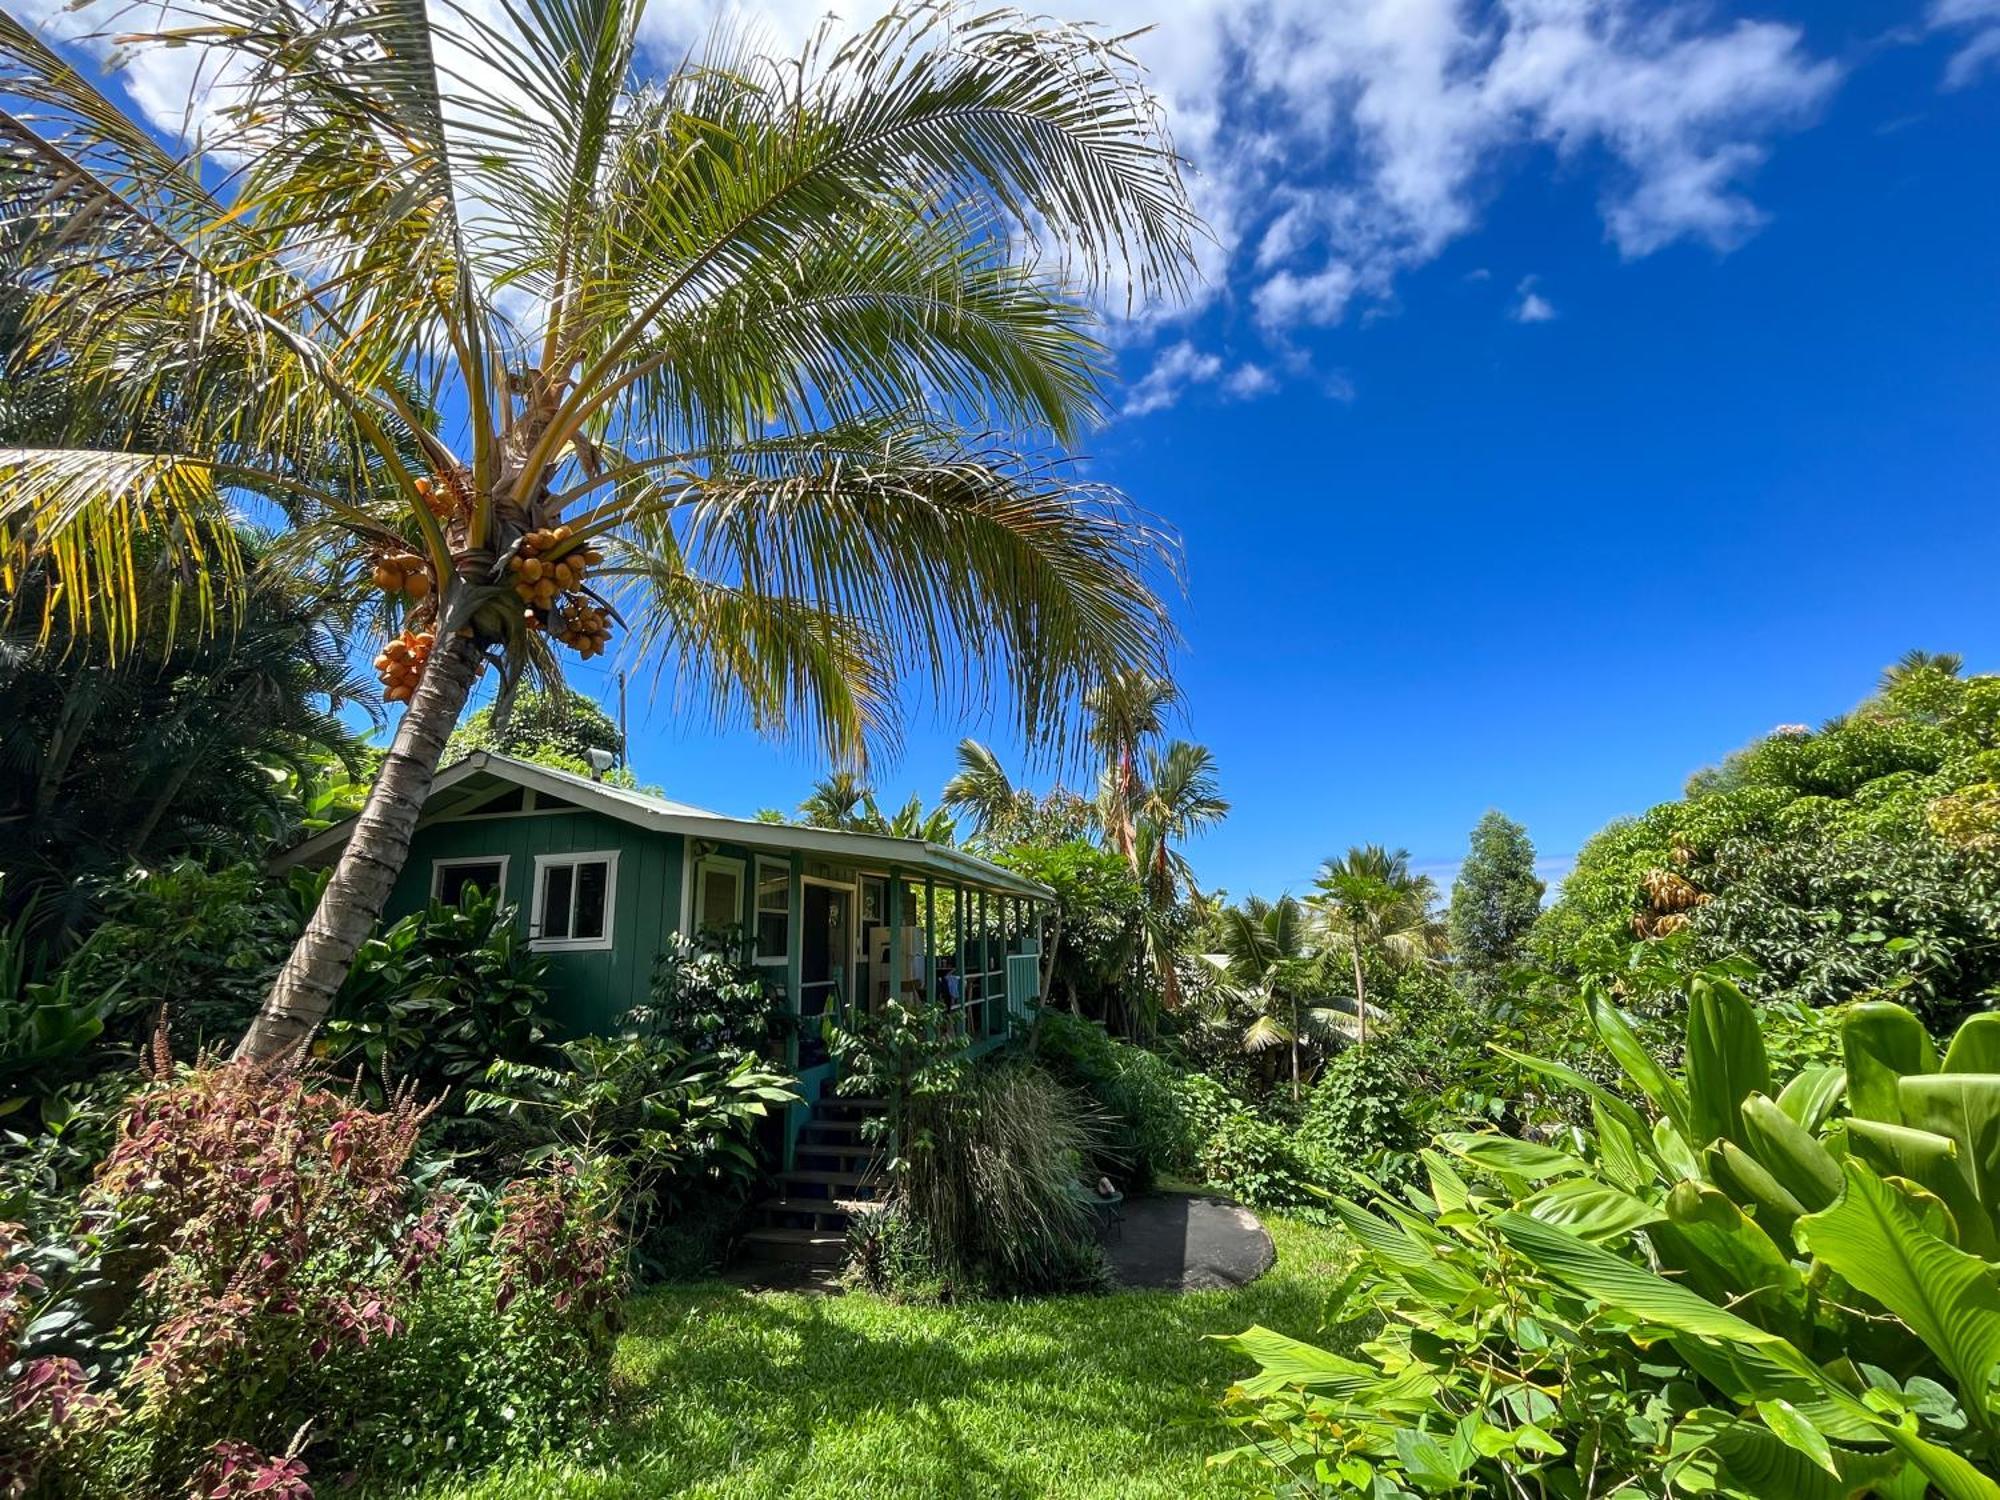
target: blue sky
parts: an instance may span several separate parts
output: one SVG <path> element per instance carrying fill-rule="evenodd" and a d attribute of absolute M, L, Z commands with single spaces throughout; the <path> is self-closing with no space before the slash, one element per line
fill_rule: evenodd
<path fill-rule="evenodd" d="M 1160 23 L 1131 46 L 1150 69 L 1211 226 L 1201 290 L 1184 306 L 1118 309 L 1107 326 L 1124 380 L 1085 461 L 1179 531 L 1187 548 L 1183 732 L 1213 747 L 1235 812 L 1195 853 L 1202 882 L 1238 893 L 1304 887 L 1320 859 L 1360 840 L 1408 846 L 1418 865 L 1447 879 L 1478 816 L 1494 805 L 1527 824 L 1553 875 L 1602 823 L 1675 795 L 1687 774 L 1780 722 L 1815 721 L 1848 708 L 1904 649 L 1961 650 L 1976 669 L 2000 669 L 1993 576 L 2000 458 L 2000 0 L 1728 5 L 1675 0 L 1098 0 L 1086 10 L 1057 1 L 1056 11 L 1120 26 Z M 733 811 L 794 804 L 820 768 L 799 754 L 687 724 L 634 680 L 634 769 L 678 798 Z M 937 793 L 960 735 L 1006 736 L 915 702 L 906 753 L 877 772 L 885 800 Z M 142 59 L 127 83 L 158 123 L 175 117 L 192 63 L 169 52 Z M 709 22 L 715 0 L 655 0 L 651 38 L 668 60 Z M 823 0 L 775 0 L 750 12 L 787 49 L 827 6 Z M 612 672 L 593 662 L 575 683 L 611 699 Z M 24 0 L 26 13 L 59 24 L 57 0 Z"/>
<path fill-rule="evenodd" d="M 1462 227 L 1386 257 L 1337 317 L 1259 318 L 1258 221 L 1243 226 L 1194 314 L 1120 332 L 1122 368 L 1135 384 L 1157 368 L 1216 371 L 1193 384 L 1140 386 L 1167 404 L 1114 421 L 1090 443 L 1092 468 L 1178 527 L 1188 547 L 1184 731 L 1214 748 L 1235 812 L 1196 854 L 1202 880 L 1239 892 L 1303 887 L 1321 858 L 1363 839 L 1408 846 L 1418 863 L 1448 878 L 1474 821 L 1491 805 L 1524 822 L 1554 872 L 1603 822 L 1675 795 L 1687 774 L 1780 722 L 1816 721 L 1853 705 L 1883 666 L 1910 646 L 1964 651 L 1975 668 L 2000 668 L 1993 579 L 2000 466 L 2000 71 L 1960 63 L 1978 27 L 1930 27 L 1908 6 L 1668 8 L 1692 36 L 1741 49 L 1746 17 L 1788 36 L 1770 106 L 1689 130 L 1690 151 L 1747 153 L 1728 188 L 1741 217 L 1709 233 L 1700 203 L 1648 232 L 1661 241 L 1620 244 L 1611 214 L 1643 175 L 1597 138 L 1565 150 L 1514 134 L 1481 143 L 1454 194 Z M 744 739 L 678 734 L 665 707 L 635 716 L 637 769 L 680 796 L 732 809 L 793 802 L 813 767 Z M 964 723 L 933 723 L 920 710 L 906 755 L 878 777 L 886 790 L 936 792 Z M 1366 194 L 1383 160 L 1329 145 L 1327 159 L 1280 188 Z M 1298 262 L 1301 280 L 1337 261 L 1350 243 L 1320 232 Z M 1272 388 L 1246 400 L 1225 386 L 1245 364 L 1270 373 Z M 1208 176 L 1230 165 L 1229 144 L 1209 147 Z"/>

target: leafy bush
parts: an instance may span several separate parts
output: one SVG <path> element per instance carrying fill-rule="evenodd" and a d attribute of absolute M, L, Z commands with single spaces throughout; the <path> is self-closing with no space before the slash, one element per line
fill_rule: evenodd
<path fill-rule="evenodd" d="M 544 982 L 549 960 L 530 948 L 511 907 L 471 887 L 456 905 L 436 902 L 401 919 L 360 947 L 313 1052 L 343 1071 L 365 1063 L 363 1082 L 379 1100 L 389 1088 L 411 1086 L 423 1097 L 445 1100 L 447 1107 L 494 1062 L 535 1063 L 550 1058 L 549 1037 L 554 1028 Z"/>
<path fill-rule="evenodd" d="M 12 1245 L 0 1261 L 0 1335 L 17 1367 L 14 1390 L 3 1393 L 8 1458 L 46 1494 L 112 1496 L 185 1493 L 192 1482 L 218 1493 L 303 1493 L 306 1471 L 409 1475 L 426 1465 L 474 1463 L 566 1442 L 603 1395 L 624 1256 L 604 1166 L 559 1164 L 550 1174 L 510 1184 L 483 1206 L 415 1190 L 407 1167 L 426 1113 L 401 1095 L 382 1111 L 359 1106 L 300 1076 L 211 1063 L 160 1081 L 137 1095 L 85 1205 L 89 1250 L 58 1277 L 50 1248 Z M 79 1291 L 115 1302 L 124 1331 L 89 1364 L 54 1349 L 83 1315 Z"/>
<path fill-rule="evenodd" d="M 1403 1180 L 1414 1167 L 1419 1137 L 1411 1122 L 1411 1095 L 1416 1082 L 1405 1047 L 1392 1037 L 1383 1037 L 1365 1049 L 1345 1048 L 1325 1069 L 1311 1094 L 1297 1136 L 1299 1154 L 1314 1165 L 1313 1176 L 1320 1181 L 1352 1181 L 1356 1172 L 1385 1183 Z"/>
<path fill-rule="evenodd" d="M 1092 1170 L 1125 1178 L 1135 1192 L 1149 1189 L 1158 1173 L 1187 1173 L 1195 1168 L 1200 1142 L 1182 1102 L 1182 1078 L 1165 1059 L 1147 1049 L 1113 1039 L 1101 1025 L 1059 1012 L 1044 1013 L 1034 1030 L 1033 1056 L 1061 1081 L 1091 1098 L 1104 1115 L 1106 1142 Z"/>
<path fill-rule="evenodd" d="M 1488 1133 L 1445 1136 L 1424 1158 L 1429 1186 L 1401 1203 L 1336 1203 L 1365 1257 L 1338 1316 L 1379 1318 L 1380 1334 L 1348 1359 L 1254 1328 L 1236 1342 L 1264 1368 L 1233 1393 L 1253 1453 L 1305 1486 L 1373 1496 L 1492 1492 L 1531 1496 L 1703 1493 L 1759 1497 L 1938 1494 L 1992 1500 L 2000 1421 L 1993 1383 L 2000 1338 L 2000 1015 L 1967 1021 L 1942 1059 L 1912 1012 L 1880 1001 L 1852 1008 L 1841 1025 L 1845 1067 L 1810 1066 L 1776 1088 L 1755 1013 L 1726 970 L 1689 974 L 1685 1075 L 1662 1069 L 1599 984 L 1584 994 L 1589 1021 L 1656 1118 L 1565 1065 L 1521 1054 L 1515 1061 L 1588 1099 L 1592 1124 L 1545 1145 Z"/>
<path fill-rule="evenodd" d="M 1245 1110 L 1225 1117 L 1201 1148 L 1200 1163 L 1203 1180 L 1256 1208 L 1287 1209 L 1310 1205 L 1318 1201 L 1309 1186 L 1314 1171 L 1300 1155 L 1290 1131 Z"/>
<path fill-rule="evenodd" d="M 661 1031 L 651 1010 L 639 1007 L 628 1013 L 616 1035 L 579 1037 L 562 1045 L 556 1066 L 499 1060 L 488 1066 L 481 1086 L 468 1094 L 468 1106 L 509 1123 L 510 1135 L 500 1143 L 504 1159 L 530 1166 L 561 1157 L 604 1158 L 616 1164 L 622 1210 L 634 1241 L 643 1244 L 657 1226 L 672 1219 L 688 1196 L 719 1191 L 740 1194 L 756 1183 L 762 1169 L 752 1146 L 757 1122 L 797 1100 L 791 1080 L 749 1055 L 730 1058 L 692 1052 L 680 1038 Z"/>
<path fill-rule="evenodd" d="M 775 1045 L 784 1040 L 791 1017 L 784 993 L 753 966 L 746 966 L 716 945 L 674 932 L 654 960 L 649 1001 L 654 1023 L 661 1032 L 678 1037 L 697 1052 L 730 1056 L 747 1055 L 771 1056 Z"/>

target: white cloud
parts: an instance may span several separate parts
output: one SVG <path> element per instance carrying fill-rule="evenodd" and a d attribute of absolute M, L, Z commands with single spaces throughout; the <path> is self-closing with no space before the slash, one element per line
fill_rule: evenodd
<path fill-rule="evenodd" d="M 1948 62 L 1943 79 L 1943 87 L 1950 91 L 1970 86 L 2000 62 L 2000 0 L 1935 0 L 1926 18 L 1931 29 L 1970 33 Z"/>
<path fill-rule="evenodd" d="M 1227 395 L 1240 400 L 1253 399 L 1274 391 L 1279 383 L 1277 378 L 1267 367 L 1253 363 L 1246 363 L 1239 366 L 1223 379 L 1222 388 Z"/>
<path fill-rule="evenodd" d="M 1516 289 L 1517 300 L 1508 314 L 1515 321 L 1526 324 L 1553 321 L 1557 316 L 1556 309 L 1547 299 L 1534 290 L 1537 277 L 1531 275 L 1522 279 Z"/>
<path fill-rule="evenodd" d="M 1140 416 L 1172 406 L 1189 386 L 1213 381 L 1221 374 L 1223 362 L 1217 355 L 1200 351 L 1189 341 L 1182 340 L 1161 351 L 1146 375 L 1130 387 L 1122 413 L 1127 416 Z"/>

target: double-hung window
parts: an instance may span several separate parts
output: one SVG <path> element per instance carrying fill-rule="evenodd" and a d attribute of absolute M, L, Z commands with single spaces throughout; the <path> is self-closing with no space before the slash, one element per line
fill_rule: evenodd
<path fill-rule="evenodd" d="M 431 898 L 449 905 L 459 905 L 466 890 L 476 888 L 496 898 L 504 894 L 508 860 L 506 856 L 446 859 L 434 861 Z"/>
<path fill-rule="evenodd" d="M 695 864 L 691 915 L 694 933 L 728 937 L 733 945 L 742 934 L 744 865 L 740 859 L 711 855 L 701 859 Z"/>
<path fill-rule="evenodd" d="M 598 852 L 537 855 L 535 863 L 535 886 L 531 932 L 532 947 L 545 950 L 575 950 L 608 949 L 612 944 L 618 854 L 615 850 Z"/>
<path fill-rule="evenodd" d="M 755 961 L 760 964 L 778 964 L 786 961 L 789 949 L 791 871 L 786 863 L 759 859 L 757 863 L 755 918 Z"/>

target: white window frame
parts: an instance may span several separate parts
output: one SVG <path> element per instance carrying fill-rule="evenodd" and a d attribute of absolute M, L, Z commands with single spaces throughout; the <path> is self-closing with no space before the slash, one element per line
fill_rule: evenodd
<path fill-rule="evenodd" d="M 433 860 L 429 899 L 439 901 L 445 871 L 450 869 L 498 864 L 499 869 L 498 890 L 490 893 L 503 903 L 506 899 L 510 854 L 455 857 Z"/>
<path fill-rule="evenodd" d="M 743 913 L 748 877 L 745 860 L 738 857 L 711 853 L 690 860 L 684 931 L 692 939 L 702 930 L 701 915 L 701 899 L 705 871 L 711 866 L 726 869 L 733 874 L 737 884 L 737 916 L 733 925 L 742 933 L 744 925 Z"/>
<path fill-rule="evenodd" d="M 535 951 L 606 951 L 613 946 L 618 900 L 618 849 L 537 854 L 534 858 L 534 875 L 532 905 L 529 914 L 530 947 Z M 556 866 L 576 866 L 591 863 L 606 864 L 605 929 L 600 938 L 544 938 L 540 934 L 547 871 Z M 572 877 L 572 918 L 574 914 L 575 885 Z"/>
<path fill-rule="evenodd" d="M 771 967 L 789 965 L 793 929 L 791 899 L 791 865 L 788 861 L 758 856 L 754 863 L 754 872 L 750 887 L 750 942 L 755 966 Z M 784 877 L 786 897 L 784 912 L 786 919 L 786 938 L 784 946 L 778 953 L 767 955 L 760 951 L 759 944 L 762 916 L 776 914 L 764 911 L 757 905 L 766 870 L 779 872 Z"/>

